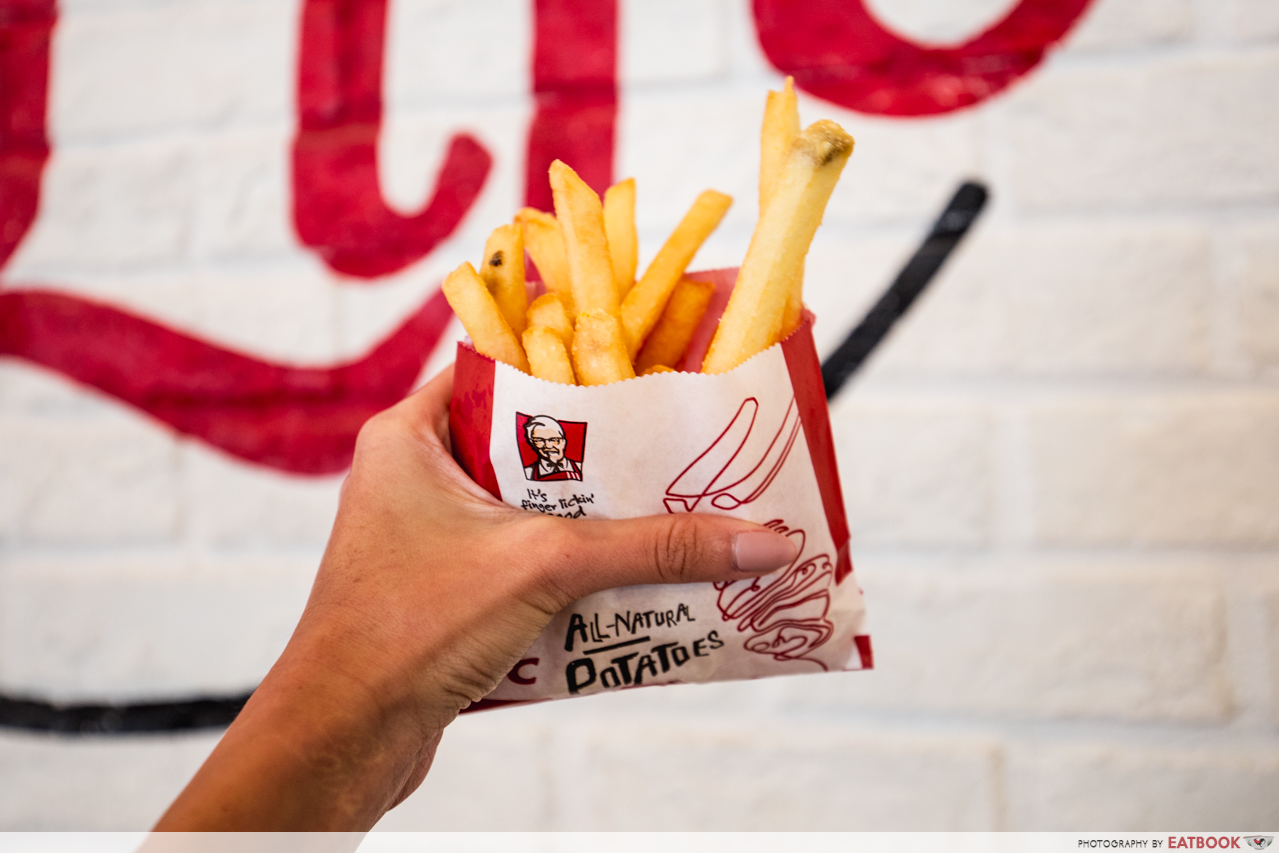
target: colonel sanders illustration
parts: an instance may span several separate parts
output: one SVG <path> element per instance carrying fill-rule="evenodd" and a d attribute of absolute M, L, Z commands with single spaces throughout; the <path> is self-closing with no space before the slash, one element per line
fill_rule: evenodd
<path fill-rule="evenodd" d="M 539 481 L 554 480 L 582 480 L 580 465 L 566 455 L 567 442 L 563 426 L 555 419 L 544 414 L 527 419 L 523 427 L 526 441 L 537 455 L 536 461 L 524 468 L 526 479 Z"/>

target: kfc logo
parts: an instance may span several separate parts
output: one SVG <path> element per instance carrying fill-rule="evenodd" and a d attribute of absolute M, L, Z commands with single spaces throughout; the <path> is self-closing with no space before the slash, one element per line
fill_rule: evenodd
<path fill-rule="evenodd" d="M 526 479 L 534 481 L 581 480 L 587 422 L 560 421 L 547 415 L 530 416 L 517 412 L 517 438 Z"/>

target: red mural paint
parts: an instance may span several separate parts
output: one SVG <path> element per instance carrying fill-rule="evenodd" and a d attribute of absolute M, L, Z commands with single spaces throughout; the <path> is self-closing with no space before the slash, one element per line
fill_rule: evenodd
<path fill-rule="evenodd" d="M 293 180 L 294 220 L 299 238 L 337 272 L 363 278 L 386 276 L 420 260 L 455 230 L 484 185 L 492 163 L 490 155 L 471 135 L 454 134 L 438 173 L 432 197 L 420 212 L 406 217 L 391 210 L 382 195 L 378 179 L 377 146 L 382 117 L 382 80 L 387 0 L 306 0 L 302 11 L 298 79 L 298 130 L 293 147 Z"/>
<path fill-rule="evenodd" d="M 0 4 L 0 268 L 5 264 L 34 221 L 38 207 L 41 176 L 50 152 L 45 129 L 50 39 L 56 16 L 54 0 L 3 0 Z"/>
<path fill-rule="evenodd" d="M 368 417 L 403 398 L 439 340 L 452 313 L 439 291 L 425 301 L 401 327 L 362 359 L 321 369 L 282 365 L 237 353 L 106 305 L 53 291 L 24 290 L 0 294 L 0 355 L 19 357 L 101 391 L 240 459 L 296 474 L 332 474 L 348 467 L 359 428 Z M 493 163 L 487 151 L 466 133 L 453 136 L 428 203 L 416 215 L 404 216 L 390 210 L 379 189 L 377 164 L 387 0 L 303 0 L 298 77 L 298 129 L 293 146 L 293 216 L 299 238 L 340 274 L 368 279 L 391 274 L 425 256 L 455 230 L 478 196 Z M 771 60 L 808 92 L 854 110 L 890 115 L 932 115 L 976 104 L 1033 68 L 1085 9 L 1089 0 L 1023 0 L 1002 22 L 958 48 L 924 48 L 903 40 L 876 23 L 858 0 L 753 0 L 761 43 Z M 545 211 L 553 208 L 546 170 L 557 157 L 571 165 L 600 193 L 612 182 L 617 106 L 617 0 L 536 0 L 532 77 L 536 111 L 527 135 L 526 202 Z M 0 0 L 0 268 L 7 261 L 37 215 L 41 174 L 50 154 L 45 130 L 51 32 L 56 18 L 55 0 Z"/>
<path fill-rule="evenodd" d="M 554 208 L 547 174 L 550 164 L 557 158 L 569 165 L 600 195 L 612 183 L 617 107 L 617 0 L 535 0 L 533 82 L 536 110 L 528 135 L 526 170 L 526 205 L 550 212 Z"/>
<path fill-rule="evenodd" d="M 442 294 L 437 293 L 393 333 L 359 360 L 323 369 L 278 365 L 222 348 L 109 306 L 55 292 L 24 290 L 0 294 L 0 354 L 21 357 L 123 401 L 187 435 L 193 436 L 238 458 L 286 472 L 309 475 L 334 474 L 348 469 L 359 429 L 369 417 L 401 400 L 412 388 L 429 354 L 434 350 L 452 314 Z"/>
<path fill-rule="evenodd" d="M 972 106 L 999 92 L 1035 67 L 1078 19 L 1092 0 L 1022 0 L 999 22 L 970 41 L 955 47 L 925 47 L 896 35 L 875 19 L 861 0 L 754 0 L 753 6 L 760 43 L 769 60 L 782 72 L 795 76 L 795 85 L 812 95 L 859 112 L 895 116 L 932 116 Z"/>

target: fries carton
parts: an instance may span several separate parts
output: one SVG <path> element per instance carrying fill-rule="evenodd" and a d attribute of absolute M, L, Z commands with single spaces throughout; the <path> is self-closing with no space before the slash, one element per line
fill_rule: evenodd
<path fill-rule="evenodd" d="M 793 564 L 768 576 L 726 583 L 629 587 L 590 595 L 557 614 L 520 662 L 479 707 L 585 695 L 646 685 L 703 682 L 871 668 L 872 658 L 862 599 L 848 555 L 849 536 L 810 315 L 792 335 L 726 374 L 664 372 L 594 387 L 564 385 L 537 379 L 459 343 L 450 416 L 454 454 L 470 477 L 512 507 L 570 518 L 621 518 L 663 513 L 722 513 L 756 521 L 792 538 L 800 551 Z M 697 369 L 733 285 L 736 269 L 690 275 L 715 284 L 716 294 L 682 366 Z"/>

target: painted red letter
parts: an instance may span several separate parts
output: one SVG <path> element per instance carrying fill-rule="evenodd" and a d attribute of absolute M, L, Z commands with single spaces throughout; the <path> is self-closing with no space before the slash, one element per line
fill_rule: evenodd
<path fill-rule="evenodd" d="M 420 213 L 406 217 L 391 211 L 382 196 L 377 176 L 377 143 L 382 117 L 382 74 L 387 0 L 306 0 L 302 13 L 298 83 L 298 130 L 293 149 L 294 224 L 303 243 L 315 249 L 333 270 L 349 275 L 370 278 L 391 274 L 424 257 L 455 229 L 481 190 L 492 163 L 488 152 L 468 134 L 455 135 L 437 176 L 433 197 Z"/>
<path fill-rule="evenodd" d="M 924 47 L 890 32 L 869 13 L 863 0 L 754 0 L 754 12 L 761 46 L 776 68 L 795 77 L 796 86 L 822 99 L 864 113 L 898 116 L 930 116 L 972 106 L 1000 91 L 1036 66 L 1054 43 L 1061 39 L 1089 4 L 1090 0 L 1022 0 L 999 22 L 967 43 L 954 47 Z"/>
<path fill-rule="evenodd" d="M 54 0 L 6 0 L 0 7 L 0 268 L 4 265 L 33 222 L 38 206 L 41 175 L 49 154 L 45 123 L 50 37 L 56 16 Z"/>
<path fill-rule="evenodd" d="M 588 185 L 601 194 L 612 182 L 615 124 L 617 108 L 616 66 L 617 58 L 617 0 L 536 0 L 533 71 L 533 87 L 537 110 L 529 131 L 526 168 L 526 204 L 549 212 L 553 207 L 547 174 L 551 162 L 558 158 L 574 168 Z"/>

